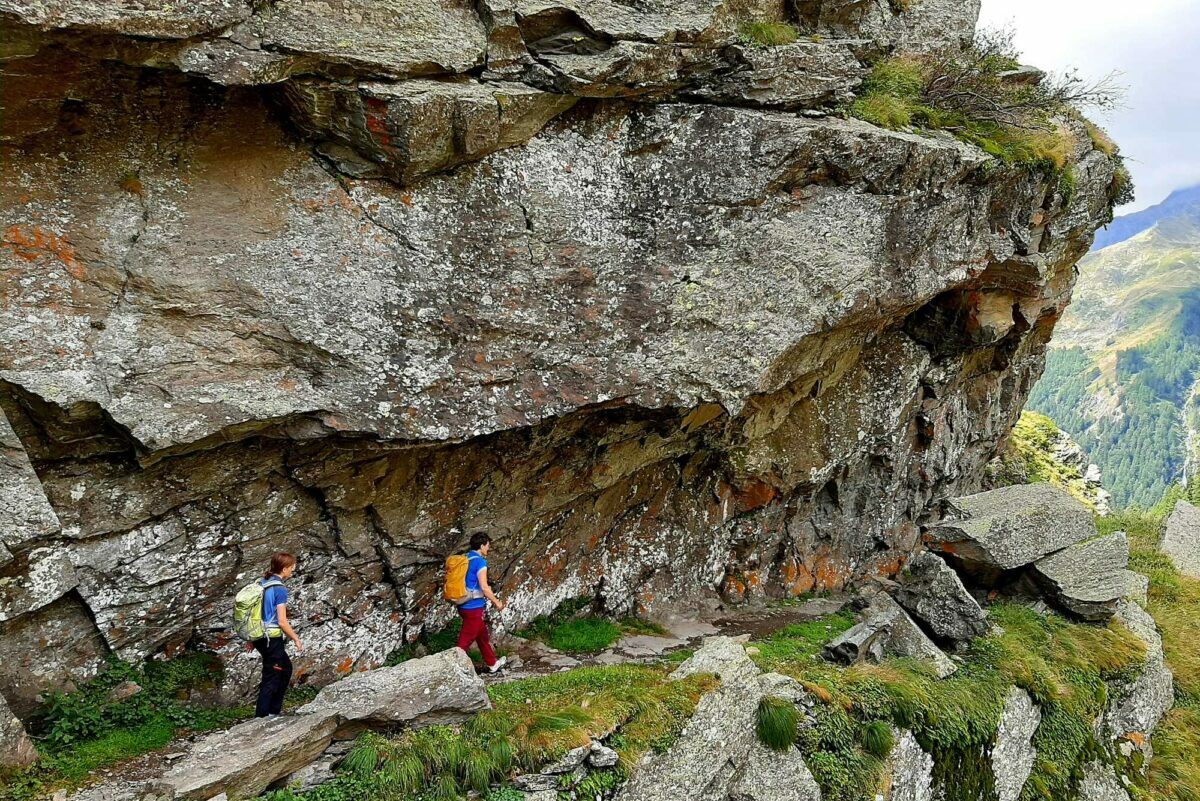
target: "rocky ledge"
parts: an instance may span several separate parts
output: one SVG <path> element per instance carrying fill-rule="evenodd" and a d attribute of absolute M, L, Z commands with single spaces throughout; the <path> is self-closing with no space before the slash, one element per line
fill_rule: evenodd
<path fill-rule="evenodd" d="M 189 646 L 215 649 L 228 659 L 228 698 L 251 683 L 256 661 L 227 642 L 230 597 L 279 548 L 300 553 L 293 616 L 309 648 L 297 665 L 300 681 L 320 683 L 371 665 L 450 614 L 436 599 L 440 561 L 475 528 L 495 535 L 492 569 L 510 603 L 504 620 L 517 624 L 585 595 L 616 614 L 837 589 L 900 571 L 945 498 L 973 492 L 1042 368 L 1042 355 L 1095 228 L 1109 218 L 1113 163 L 1073 120 L 1072 191 L 1049 175 L 1008 166 L 947 134 L 888 131 L 838 115 L 876 55 L 960 44 L 973 36 L 978 2 L 666 2 L 401 0 L 145 3 L 1 0 L 5 178 L 0 204 L 0 690 L 15 715 L 29 716 L 42 692 L 86 680 L 111 654 L 132 660 Z M 747 22 L 790 23 L 798 40 L 763 48 L 741 33 Z"/>

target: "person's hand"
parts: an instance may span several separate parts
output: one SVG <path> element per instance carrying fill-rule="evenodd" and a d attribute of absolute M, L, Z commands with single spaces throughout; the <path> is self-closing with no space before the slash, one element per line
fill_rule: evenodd
<path fill-rule="evenodd" d="M 497 612 L 503 612 L 506 607 L 506 604 L 498 599 L 497 599 L 495 604 L 495 608 Z"/>
<path fill-rule="evenodd" d="M 247 641 L 244 645 L 244 650 L 249 653 L 255 650 L 254 645 L 252 641 Z"/>
<path fill-rule="evenodd" d="M 298 653 L 303 654 L 305 649 L 300 640 L 297 638 L 293 640 L 293 642 L 295 647 Z"/>

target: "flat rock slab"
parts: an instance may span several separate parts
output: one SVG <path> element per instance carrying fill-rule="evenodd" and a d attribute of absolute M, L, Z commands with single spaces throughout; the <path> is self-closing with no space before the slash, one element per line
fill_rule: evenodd
<path fill-rule="evenodd" d="M 631 657 L 649 657 L 661 655 L 668 650 L 687 645 L 687 640 L 666 636 L 644 635 L 634 635 L 623 638 L 616 643 L 615 649 Z"/>
<path fill-rule="evenodd" d="M 1097 536 L 1092 511 L 1067 493 L 1048 484 L 1027 484 L 1010 486 L 956 499 L 953 504 L 965 517 L 960 520 L 943 520 L 925 532 L 929 549 L 952 555 L 968 565 L 999 570 L 1009 570 L 1028 565 L 1051 553 Z"/>
<path fill-rule="evenodd" d="M 1171 557 L 1179 571 L 1189 576 L 1200 578 L 1200 509 L 1181 499 L 1167 520 L 1165 531 L 1160 546 L 1161 551 Z"/>
<path fill-rule="evenodd" d="M 156 790 L 173 793 L 176 799 L 196 799 L 203 801 L 224 793 L 233 798 L 252 798 L 260 794 L 275 781 L 317 760 L 330 743 L 342 720 L 337 714 L 316 714 L 270 718 L 258 718 L 203 738 L 181 762 L 165 774 L 156 784 Z"/>
<path fill-rule="evenodd" d="M 1033 571 L 1039 583 L 1047 589 L 1048 596 L 1061 608 L 1086 620 L 1096 622 L 1109 619 L 1116 611 L 1118 603 L 1128 593 L 1131 582 L 1131 575 L 1127 568 L 1129 557 L 1128 541 L 1124 532 L 1115 533 L 1074 545 L 1043 558 L 1034 564 Z"/>
<path fill-rule="evenodd" d="M 923 750 L 911 731 L 899 729 L 892 726 L 894 745 L 888 761 L 891 775 L 890 787 L 885 797 L 887 801 L 930 801 L 933 797 L 933 757 Z"/>
<path fill-rule="evenodd" d="M 1111 766 L 1099 761 L 1094 761 L 1084 766 L 1083 777 L 1079 786 L 1078 801 L 1129 801 L 1129 795 Z"/>
<path fill-rule="evenodd" d="M 460 648 L 451 649 L 395 666 L 356 674 L 324 688 L 313 701 L 297 710 L 301 716 L 327 716 L 338 715 L 351 725 L 392 725 L 418 720 L 424 722 L 457 720 L 468 714 L 491 708 L 483 680 L 476 674 L 472 661 Z"/>

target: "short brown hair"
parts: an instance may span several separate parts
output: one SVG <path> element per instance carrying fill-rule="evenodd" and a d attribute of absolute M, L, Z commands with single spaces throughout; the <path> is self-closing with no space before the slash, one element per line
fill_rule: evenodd
<path fill-rule="evenodd" d="M 296 564 L 297 560 L 295 556 L 289 553 L 280 551 L 274 554 L 271 558 L 270 567 L 264 574 L 264 578 L 268 578 L 273 575 L 280 575 L 282 571 Z"/>

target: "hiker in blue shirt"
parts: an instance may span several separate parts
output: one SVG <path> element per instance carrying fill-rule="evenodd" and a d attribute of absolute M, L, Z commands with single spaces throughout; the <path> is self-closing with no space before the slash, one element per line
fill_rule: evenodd
<path fill-rule="evenodd" d="M 472 644 L 477 644 L 489 673 L 496 673 L 504 667 L 507 661 L 506 657 L 497 658 L 490 640 L 490 635 L 485 618 L 486 609 L 489 601 L 499 613 L 506 606 L 494 594 L 489 584 L 486 559 L 490 546 L 490 536 L 483 532 L 477 532 L 470 538 L 470 549 L 467 554 L 469 561 L 466 577 L 466 588 L 474 597 L 457 607 L 462 621 L 462 626 L 457 644 L 463 651 L 468 651 Z"/>
<path fill-rule="evenodd" d="M 293 669 L 286 647 L 287 639 L 291 640 L 300 654 L 305 650 L 291 626 L 287 616 L 288 590 L 282 583 L 294 575 L 297 559 L 286 551 L 273 554 L 270 566 L 259 583 L 265 586 L 263 597 L 263 620 L 266 636 L 253 641 L 253 646 L 263 658 L 262 675 L 256 708 L 256 717 L 278 716 L 282 713 L 284 696 L 289 685 Z"/>

